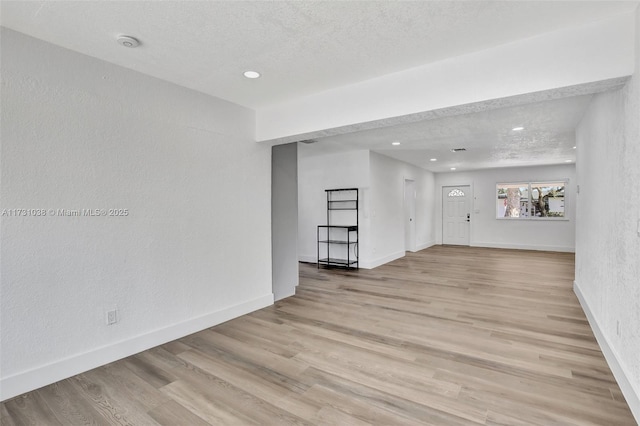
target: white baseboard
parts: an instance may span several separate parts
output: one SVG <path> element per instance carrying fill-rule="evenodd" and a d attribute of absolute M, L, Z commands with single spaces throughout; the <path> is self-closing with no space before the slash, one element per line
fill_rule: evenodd
<path fill-rule="evenodd" d="M 401 258 L 405 256 L 405 251 L 399 251 L 370 261 L 362 260 L 360 262 L 359 267 L 365 269 L 372 269 L 390 262 L 397 259 Z M 300 262 L 316 263 L 317 261 L 316 256 L 310 257 L 312 256 L 299 255 L 298 257 Z M 421 250 L 432 246 L 434 245 L 433 241 L 428 243 L 422 244 L 417 247 L 417 250 Z"/>
<path fill-rule="evenodd" d="M 577 282 L 574 281 L 573 289 L 593 331 L 597 341 L 612 372 L 635 418 L 636 422 L 640 423 L 640 390 L 635 388 L 629 379 L 630 375 L 624 365 L 620 360 L 618 354 L 605 336 L 599 324 L 589 306 Z"/>
<path fill-rule="evenodd" d="M 312 263 L 317 263 L 317 256 L 315 255 L 311 256 L 303 255 L 298 255 L 299 262 Z"/>
<path fill-rule="evenodd" d="M 275 299 L 272 293 L 264 296 L 214 312 L 144 334 L 82 353 L 39 367 L 19 373 L 0 379 L 0 402 L 8 399 L 112 362 L 205 329 L 273 304 Z"/>
<path fill-rule="evenodd" d="M 361 268 L 368 269 L 372 269 L 390 262 L 397 259 L 401 258 L 405 256 L 405 250 L 401 251 L 384 256 L 369 262 L 363 261 L 360 266 Z"/>
<path fill-rule="evenodd" d="M 563 252 L 568 252 L 575 253 L 575 247 L 563 246 L 554 246 L 532 245 L 521 244 L 503 243 L 479 242 L 472 242 L 469 246 L 476 247 L 499 248 L 509 249 L 532 250 L 542 251 Z"/>
<path fill-rule="evenodd" d="M 295 296 L 296 290 L 294 289 L 298 286 L 294 287 L 292 291 L 282 294 L 278 294 L 274 293 L 274 302 L 280 300 L 290 297 Z"/>
<path fill-rule="evenodd" d="M 416 250 L 417 251 L 423 250 L 433 246 L 436 244 L 435 241 L 429 241 L 429 242 L 417 245 Z"/>

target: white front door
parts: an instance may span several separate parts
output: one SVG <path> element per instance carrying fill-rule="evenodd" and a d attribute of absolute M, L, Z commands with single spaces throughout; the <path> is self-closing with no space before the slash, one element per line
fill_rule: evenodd
<path fill-rule="evenodd" d="M 442 243 L 456 245 L 470 245 L 470 187 L 468 186 L 456 186 L 454 187 L 443 187 L 442 201 L 443 209 L 443 236 Z"/>

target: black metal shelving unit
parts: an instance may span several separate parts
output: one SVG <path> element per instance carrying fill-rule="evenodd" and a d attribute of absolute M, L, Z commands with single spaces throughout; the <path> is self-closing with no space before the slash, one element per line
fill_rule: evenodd
<path fill-rule="evenodd" d="M 343 188 L 339 189 L 326 189 L 327 199 L 327 225 L 317 225 L 317 266 L 324 265 L 328 267 L 359 268 L 358 255 L 358 247 L 359 237 L 358 233 L 359 221 L 359 193 L 358 188 Z M 341 218 L 348 224 L 334 224 L 338 210 L 340 212 Z"/>

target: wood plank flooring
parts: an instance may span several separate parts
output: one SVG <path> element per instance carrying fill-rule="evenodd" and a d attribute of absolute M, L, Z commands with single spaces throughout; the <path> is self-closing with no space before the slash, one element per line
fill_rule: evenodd
<path fill-rule="evenodd" d="M 445 246 L 436 246 L 372 270 L 316 269 L 315 265 L 301 264 L 298 294 L 265 309 L 26 394 L 0 404 L 0 423 L 4 426 L 29 424 L 48 425 L 84 425 L 332 424 L 349 425 L 384 424 L 485 425 L 628 425 L 636 424 L 607 365 L 572 289 L 574 258 L 572 254 Z"/>

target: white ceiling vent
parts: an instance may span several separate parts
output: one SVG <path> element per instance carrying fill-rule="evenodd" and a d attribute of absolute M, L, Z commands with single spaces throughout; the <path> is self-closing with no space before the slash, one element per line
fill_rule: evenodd
<path fill-rule="evenodd" d="M 461 152 L 466 151 L 466 148 L 454 148 L 450 150 L 453 152 Z"/>

